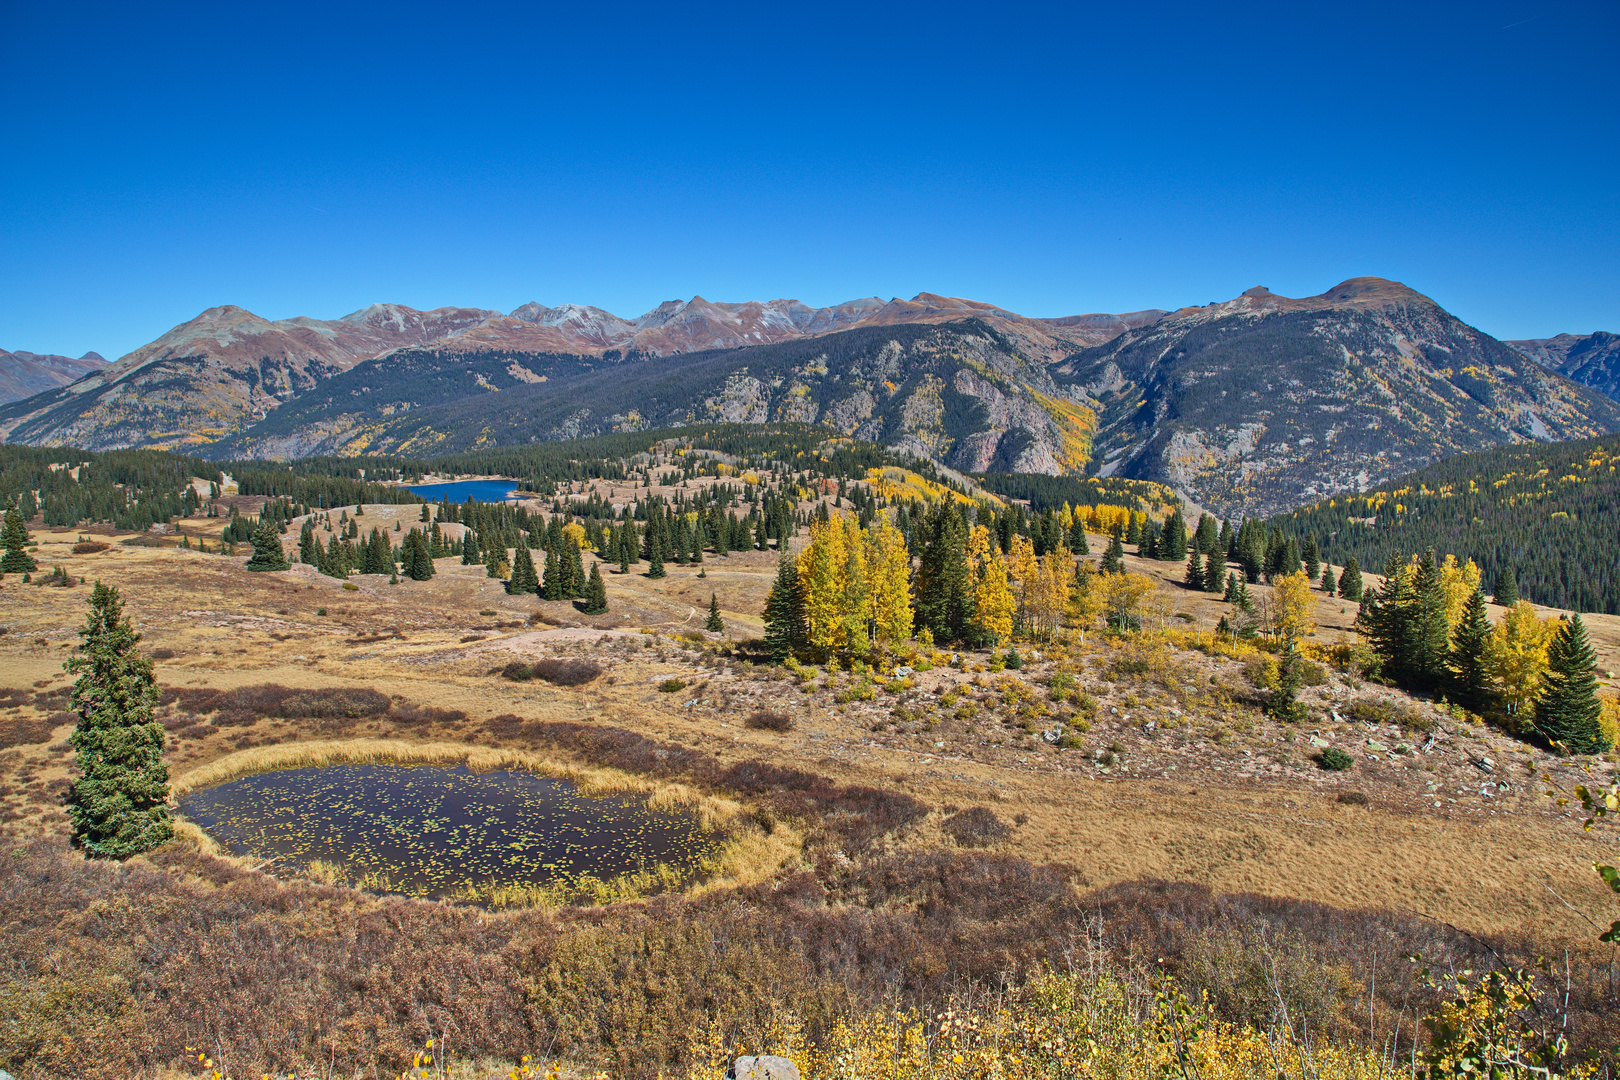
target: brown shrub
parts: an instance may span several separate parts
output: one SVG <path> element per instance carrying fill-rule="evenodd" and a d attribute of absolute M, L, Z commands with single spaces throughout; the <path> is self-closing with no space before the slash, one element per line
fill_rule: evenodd
<path fill-rule="evenodd" d="M 54 726 L 48 718 L 26 717 L 0 719 L 0 748 L 48 742 L 52 736 Z"/>
<path fill-rule="evenodd" d="M 560 686 L 574 686 L 586 684 L 600 676 L 604 669 L 594 661 L 546 658 L 528 664 L 517 662 L 507 664 L 500 672 L 503 677 L 515 681 L 527 681 L 538 679 Z"/>
<path fill-rule="evenodd" d="M 972 807 L 949 816 L 942 824 L 942 828 L 960 846 L 977 848 L 988 847 L 1006 840 L 1012 835 L 1012 829 L 987 807 Z"/>
<path fill-rule="evenodd" d="M 73 545 L 71 549 L 73 553 L 78 555 L 95 554 L 109 549 L 111 545 L 105 542 L 93 541 L 81 541 Z"/>
<path fill-rule="evenodd" d="M 758 730 L 767 730 L 779 732 L 787 732 L 792 730 L 796 724 L 793 718 L 782 712 L 770 710 L 760 710 L 749 715 L 744 722 L 747 728 Z"/>

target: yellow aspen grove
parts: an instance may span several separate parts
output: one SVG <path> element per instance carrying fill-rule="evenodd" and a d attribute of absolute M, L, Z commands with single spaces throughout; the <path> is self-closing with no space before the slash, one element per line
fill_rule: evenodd
<path fill-rule="evenodd" d="M 1127 630 L 1140 623 L 1140 614 L 1143 601 L 1155 588 L 1154 580 L 1146 575 L 1133 572 L 1100 575 L 1094 588 L 1102 593 L 1103 608 L 1111 628 Z"/>
<path fill-rule="evenodd" d="M 1015 534 L 1012 538 L 1005 559 L 1010 577 L 1015 585 L 1016 607 L 1015 623 L 1021 626 L 1026 625 L 1029 619 L 1031 598 L 1038 587 L 1040 568 L 1031 540 L 1020 534 Z"/>
<path fill-rule="evenodd" d="M 1311 581 L 1302 569 L 1292 574 L 1280 577 L 1275 582 L 1275 603 L 1278 635 L 1285 641 L 1297 641 L 1309 635 L 1316 628 L 1313 617 L 1314 601 Z"/>
<path fill-rule="evenodd" d="M 841 519 L 843 527 L 843 545 L 845 552 L 845 566 L 842 582 L 842 609 L 844 624 L 844 647 L 853 654 L 864 655 L 871 650 L 871 607 L 865 545 L 860 529 L 852 518 Z"/>
<path fill-rule="evenodd" d="M 1480 587 L 1481 571 L 1471 558 L 1463 566 L 1458 566 L 1456 556 L 1447 554 L 1440 568 L 1441 586 L 1445 596 L 1448 625 L 1455 628 L 1460 625 L 1464 608 L 1469 598 Z"/>
<path fill-rule="evenodd" d="M 841 520 L 826 522 L 812 522 L 810 541 L 797 557 L 799 586 L 802 593 L 807 642 L 823 658 L 843 649 L 848 641 L 844 614 L 844 590 L 848 559 L 845 542 L 845 531 Z"/>
<path fill-rule="evenodd" d="M 1041 558 L 1033 587 L 1029 591 L 1026 619 L 1031 635 L 1049 641 L 1055 633 L 1068 606 L 1073 563 L 1071 554 L 1061 546 Z"/>
<path fill-rule="evenodd" d="M 1077 562 L 1068 592 L 1067 613 L 1070 625 L 1080 631 L 1080 644 L 1084 646 L 1084 634 L 1102 613 L 1104 606 L 1104 597 L 1097 583 L 1098 576 L 1092 562 L 1082 557 Z"/>
<path fill-rule="evenodd" d="M 999 550 L 992 549 L 982 562 L 976 580 L 974 592 L 975 615 L 974 622 L 984 636 L 992 643 L 1008 640 L 1012 632 L 1016 601 L 1009 583 L 1007 567 Z"/>
<path fill-rule="evenodd" d="M 577 548 L 583 551 L 588 550 L 595 550 L 586 541 L 586 530 L 584 526 L 576 522 L 571 522 L 563 527 L 562 531 L 567 539 Z"/>
<path fill-rule="evenodd" d="M 1538 618 L 1532 605 L 1526 601 L 1520 601 L 1509 609 L 1486 640 L 1486 668 L 1489 674 L 1500 682 L 1511 723 L 1518 728 L 1520 718 L 1540 694 L 1544 675 L 1548 666 L 1548 647 L 1557 629 L 1556 620 Z"/>
<path fill-rule="evenodd" d="M 891 647 L 910 638 L 913 624 L 910 584 L 911 558 L 902 534 L 884 517 L 879 516 L 866 530 L 866 552 L 868 587 L 875 638 L 880 645 Z"/>

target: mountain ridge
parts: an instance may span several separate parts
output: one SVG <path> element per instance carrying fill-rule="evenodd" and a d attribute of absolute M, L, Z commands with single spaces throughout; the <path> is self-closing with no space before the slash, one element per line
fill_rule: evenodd
<path fill-rule="evenodd" d="M 12 352 L 0 348 L 0 405 L 27 398 L 74 381 L 105 366 L 108 362 L 98 353 L 91 351 L 78 358 L 52 354 L 37 354 L 23 350 Z"/>
<path fill-rule="evenodd" d="M 1586 335 L 1560 334 L 1548 339 L 1511 340 L 1504 343 L 1534 360 L 1576 382 L 1594 389 L 1616 400 L 1620 400 L 1620 335 L 1602 331 Z"/>

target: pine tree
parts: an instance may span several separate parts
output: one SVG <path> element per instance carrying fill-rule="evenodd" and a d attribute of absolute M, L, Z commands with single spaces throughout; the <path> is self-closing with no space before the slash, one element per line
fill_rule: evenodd
<path fill-rule="evenodd" d="M 1446 664 L 1451 634 L 1443 579 L 1433 549 L 1427 549 L 1412 580 L 1416 606 L 1413 616 L 1413 674 L 1420 687 L 1432 690 L 1444 685 L 1446 677 Z"/>
<path fill-rule="evenodd" d="M 593 562 L 586 585 L 584 598 L 585 604 L 584 613 L 590 615 L 604 614 L 608 609 L 605 585 L 599 570 L 599 563 Z"/>
<path fill-rule="evenodd" d="M 514 595 L 535 594 L 539 592 L 539 582 L 530 549 L 523 543 L 519 543 L 516 548 L 510 576 L 505 587 L 507 594 Z"/>
<path fill-rule="evenodd" d="M 1456 703 L 1477 714 L 1485 713 L 1495 696 L 1486 663 L 1486 650 L 1492 628 L 1487 616 L 1484 595 L 1476 588 L 1466 602 L 1459 623 L 1453 630 L 1448 664 L 1450 675 L 1450 696 Z"/>
<path fill-rule="evenodd" d="M 564 539 L 563 546 L 566 575 L 565 580 L 566 598 L 573 599 L 582 598 L 585 594 L 586 580 L 580 547 L 570 539 Z"/>
<path fill-rule="evenodd" d="M 778 574 L 769 593 L 764 613 L 766 651 L 775 661 L 782 661 L 802 647 L 804 642 L 803 601 L 799 586 L 796 563 L 784 553 L 779 560 Z"/>
<path fill-rule="evenodd" d="M 483 563 L 482 554 L 479 547 L 477 535 L 474 531 L 468 529 L 463 532 L 461 544 L 462 565 L 466 566 L 479 565 Z"/>
<path fill-rule="evenodd" d="M 1321 561 L 1318 546 L 1314 536 L 1308 534 L 1300 546 L 1300 553 L 1304 569 L 1308 577 L 1314 581 L 1319 577 L 1321 569 Z"/>
<path fill-rule="evenodd" d="M 723 632 L 724 626 L 715 594 L 711 592 L 711 602 L 709 606 L 705 629 L 711 632 Z"/>
<path fill-rule="evenodd" d="M 1346 562 L 1345 567 L 1338 580 L 1338 594 L 1341 598 L 1354 602 L 1360 602 L 1363 595 L 1363 584 L 1359 565 L 1355 557 L 1349 557 Z"/>
<path fill-rule="evenodd" d="M 3 537 L 4 555 L 0 557 L 0 573 L 30 573 L 37 569 L 37 563 L 28 553 L 26 548 L 29 538 L 23 516 L 19 509 L 12 507 L 5 510 Z"/>
<path fill-rule="evenodd" d="M 1110 542 L 1099 567 L 1099 574 L 1124 573 L 1123 558 L 1123 547 L 1118 527 L 1113 532 Z"/>
<path fill-rule="evenodd" d="M 96 582 L 90 600 L 91 611 L 80 634 L 82 640 L 76 656 L 67 662 L 66 669 L 79 674 L 70 699 L 78 718 L 71 740 L 81 774 L 66 799 L 75 844 L 96 857 L 126 858 L 170 840 L 174 832 L 166 806 L 168 771 L 162 756 L 167 736 L 155 716 L 159 698 L 151 662 L 136 649 L 141 637 L 131 629 L 117 590 Z"/>
<path fill-rule="evenodd" d="M 1231 604 L 1236 602 L 1238 581 L 1236 573 L 1229 573 L 1226 582 L 1222 598 L 1223 602 Z"/>
<path fill-rule="evenodd" d="M 1236 585 L 1236 591 L 1234 599 L 1235 606 L 1241 611 L 1251 612 L 1255 609 L 1252 597 L 1247 587 L 1248 582 L 1245 577 L 1239 576 Z"/>
<path fill-rule="evenodd" d="M 1535 706 L 1535 725 L 1544 737 L 1570 754 L 1595 754 L 1608 749 L 1598 721 L 1602 707 L 1596 696 L 1596 658 L 1579 613 L 1575 613 L 1562 623 L 1548 651 L 1548 668 L 1544 678 L 1544 689 Z"/>
<path fill-rule="evenodd" d="M 1320 579 L 1320 585 L 1321 591 L 1327 596 L 1332 598 L 1335 594 L 1335 584 L 1331 564 L 1323 564 Z"/>
<path fill-rule="evenodd" d="M 1214 594 L 1222 592 L 1224 583 L 1225 563 L 1221 552 L 1217 551 L 1208 555 L 1205 576 L 1204 591 Z"/>
<path fill-rule="evenodd" d="M 563 600 L 567 594 L 564 578 L 566 570 L 562 555 L 556 542 L 547 546 L 544 552 L 544 560 L 539 595 L 546 600 Z"/>
<path fill-rule="evenodd" d="M 1517 603 L 1519 599 L 1515 576 L 1511 568 L 1504 566 L 1497 574 L 1493 587 L 1494 603 L 1499 606 L 1510 607 Z"/>
<path fill-rule="evenodd" d="M 1307 716 L 1307 710 L 1297 700 L 1298 693 L 1303 683 L 1302 659 L 1290 639 L 1287 645 L 1285 653 L 1278 666 L 1277 680 L 1266 701 L 1264 711 L 1269 715 L 1284 722 L 1295 723 L 1303 721 Z"/>
<path fill-rule="evenodd" d="M 504 548 L 491 545 L 486 549 L 485 556 L 486 579 L 497 579 L 502 577 L 501 566 L 504 560 Z"/>
<path fill-rule="evenodd" d="M 661 543 L 654 538 L 648 560 L 649 567 L 646 576 L 651 579 L 659 579 L 666 576 L 662 553 Z"/>
<path fill-rule="evenodd" d="M 931 536 L 922 553 L 918 573 L 916 621 L 929 630 L 937 641 L 960 640 L 971 613 L 971 583 L 967 558 L 967 531 L 964 519 L 953 507 L 941 506 L 935 512 Z"/>
<path fill-rule="evenodd" d="M 250 571 L 276 571 L 289 569 L 289 564 L 283 553 L 279 533 L 274 525 L 262 519 L 252 538 L 254 553 L 247 563 L 245 568 Z"/>
<path fill-rule="evenodd" d="M 313 518 L 307 518 L 301 528 L 299 544 L 300 560 L 303 564 L 319 566 L 319 550 L 315 537 Z"/>
<path fill-rule="evenodd" d="M 1187 588 L 1202 591 L 1205 585 L 1205 570 L 1201 554 L 1196 549 L 1188 557 L 1184 577 L 1184 584 Z"/>
<path fill-rule="evenodd" d="M 420 581 L 427 581 L 436 573 L 427 539 L 419 529 L 413 529 L 406 536 L 404 543 L 404 568 L 407 576 L 413 580 Z"/>

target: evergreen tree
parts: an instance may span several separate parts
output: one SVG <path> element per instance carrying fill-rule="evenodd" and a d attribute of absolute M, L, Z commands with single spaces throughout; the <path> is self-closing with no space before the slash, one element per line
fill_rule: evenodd
<path fill-rule="evenodd" d="M 604 614 L 608 609 L 605 585 L 599 570 L 599 563 L 593 562 L 586 585 L 584 599 L 585 603 L 584 613 L 590 615 Z"/>
<path fill-rule="evenodd" d="M 1447 675 L 1446 667 L 1451 635 L 1444 584 L 1433 549 L 1428 549 L 1420 560 L 1417 571 L 1413 576 L 1413 590 L 1416 607 L 1413 613 L 1413 673 L 1418 685 L 1423 689 L 1436 690 L 1443 686 Z"/>
<path fill-rule="evenodd" d="M 319 550 L 314 532 L 313 518 L 307 518 L 301 528 L 299 544 L 300 561 L 306 565 L 319 566 Z"/>
<path fill-rule="evenodd" d="M 1184 577 L 1184 584 L 1187 588 L 1202 591 L 1205 586 L 1205 570 L 1201 554 L 1196 549 L 1188 557 Z"/>
<path fill-rule="evenodd" d="M 779 561 L 778 575 L 769 593 L 764 613 L 766 652 L 779 663 L 804 646 L 805 634 L 803 599 L 799 586 L 797 566 L 784 552 Z"/>
<path fill-rule="evenodd" d="M 505 586 L 506 592 L 511 595 L 535 594 L 539 592 L 539 580 L 530 550 L 526 544 L 520 542 L 516 547 L 510 575 Z"/>
<path fill-rule="evenodd" d="M 1303 567 L 1309 579 L 1314 581 L 1320 576 L 1321 566 L 1320 552 L 1315 537 L 1308 534 L 1300 546 L 1300 555 L 1303 562 Z"/>
<path fill-rule="evenodd" d="M 1349 557 L 1346 562 L 1345 567 L 1338 580 L 1338 596 L 1353 602 L 1360 602 L 1363 595 L 1363 584 L 1360 570 L 1357 560 L 1353 557 Z"/>
<path fill-rule="evenodd" d="M 1494 603 L 1499 606 L 1510 607 L 1517 603 L 1519 598 L 1515 575 L 1510 567 L 1504 566 L 1497 574 L 1493 587 Z"/>
<path fill-rule="evenodd" d="M 566 598 L 567 591 L 564 579 L 566 572 L 562 554 L 554 541 L 547 546 L 544 552 L 543 569 L 539 594 L 545 600 L 558 600 Z"/>
<path fill-rule="evenodd" d="M 1111 537 L 1110 544 L 1103 557 L 1099 569 L 1099 573 L 1107 574 L 1112 573 L 1124 573 L 1124 568 L 1122 560 L 1123 550 L 1119 529 L 1116 527 Z"/>
<path fill-rule="evenodd" d="M 648 558 L 648 566 L 647 577 L 651 579 L 660 579 L 666 576 L 661 543 L 655 540 L 651 547 L 651 552 Z"/>
<path fill-rule="evenodd" d="M 28 553 L 26 548 L 29 538 L 23 516 L 19 509 L 12 507 L 5 510 L 3 535 L 4 553 L 0 558 L 0 573 L 30 573 L 37 569 L 37 563 Z"/>
<path fill-rule="evenodd" d="M 412 580 L 421 581 L 429 580 L 436 572 L 426 536 L 418 529 L 414 529 L 407 533 L 403 544 L 404 554 L 403 564 L 406 575 Z"/>
<path fill-rule="evenodd" d="M 1220 593 L 1223 588 L 1223 576 L 1226 572 L 1224 558 L 1219 550 L 1208 555 L 1205 577 L 1204 590 L 1209 593 Z"/>
<path fill-rule="evenodd" d="M 570 539 L 565 538 L 562 543 L 566 574 L 565 581 L 566 597 L 570 599 L 582 598 L 585 594 L 586 579 L 583 567 L 581 549 Z"/>
<path fill-rule="evenodd" d="M 1453 630 L 1448 664 L 1450 675 L 1450 696 L 1456 703 L 1477 714 L 1485 713 L 1495 696 L 1486 663 L 1486 648 L 1492 628 L 1487 616 L 1483 593 L 1477 587 L 1467 600 L 1458 624 Z"/>
<path fill-rule="evenodd" d="M 484 562 L 479 545 L 477 534 L 470 529 L 466 529 L 463 534 L 461 545 L 462 566 L 480 565 Z"/>
<path fill-rule="evenodd" d="M 1235 603 L 1237 596 L 1237 587 L 1238 581 L 1236 573 L 1229 573 L 1226 582 L 1222 598 L 1223 602 L 1229 603 Z"/>
<path fill-rule="evenodd" d="M 1596 694 L 1596 657 L 1578 612 L 1563 621 L 1548 651 L 1548 668 L 1544 678 L 1544 689 L 1535 706 L 1535 725 L 1544 737 L 1570 754 L 1596 754 L 1608 749 L 1598 722 L 1601 709 Z"/>
<path fill-rule="evenodd" d="M 916 611 L 916 621 L 928 628 L 937 641 L 960 640 L 971 617 L 971 596 L 973 587 L 967 557 L 967 527 L 963 516 L 954 508 L 942 505 L 936 509 L 931 539 L 925 548 L 919 563 Z"/>
<path fill-rule="evenodd" d="M 1248 581 L 1245 577 L 1239 576 L 1236 585 L 1236 591 L 1234 599 L 1235 606 L 1240 610 L 1246 612 L 1252 612 L 1254 608 L 1253 599 L 1247 588 Z"/>
<path fill-rule="evenodd" d="M 290 564 L 283 554 L 279 532 L 274 525 L 262 519 L 252 538 L 254 553 L 247 563 L 245 568 L 250 571 L 276 571 L 288 569 Z"/>
<path fill-rule="evenodd" d="M 711 592 L 711 597 L 705 629 L 712 632 L 723 632 L 724 626 L 715 594 Z"/>
<path fill-rule="evenodd" d="M 1267 714 L 1284 722 L 1295 723 L 1303 721 L 1308 716 L 1305 707 L 1298 702 L 1297 697 L 1303 682 L 1302 659 L 1290 640 L 1285 653 L 1279 664 L 1277 680 L 1268 697 L 1264 707 Z"/>
<path fill-rule="evenodd" d="M 1332 565 L 1323 563 L 1320 578 L 1320 585 L 1321 591 L 1327 596 L 1332 598 L 1335 594 L 1335 584 L 1331 566 Z"/>
<path fill-rule="evenodd" d="M 1207 556 L 1214 555 L 1225 555 L 1225 550 L 1219 543 L 1218 527 L 1213 516 L 1207 513 L 1201 513 L 1195 534 L 1194 545 L 1197 551 Z"/>
<path fill-rule="evenodd" d="M 66 799 L 75 844 L 94 856 L 124 858 L 162 844 L 174 835 L 166 805 L 168 773 L 163 757 L 166 735 L 155 715 L 159 699 L 151 662 L 136 649 L 141 637 L 132 630 L 116 589 L 96 582 L 90 600 L 91 611 L 82 630 L 78 654 L 65 665 L 69 671 L 79 673 L 70 700 L 78 718 L 71 740 L 81 774 Z"/>
<path fill-rule="evenodd" d="M 1178 508 L 1167 514 L 1159 542 L 1159 550 L 1158 557 L 1164 561 L 1179 562 L 1186 556 L 1188 544 L 1185 519 Z"/>

